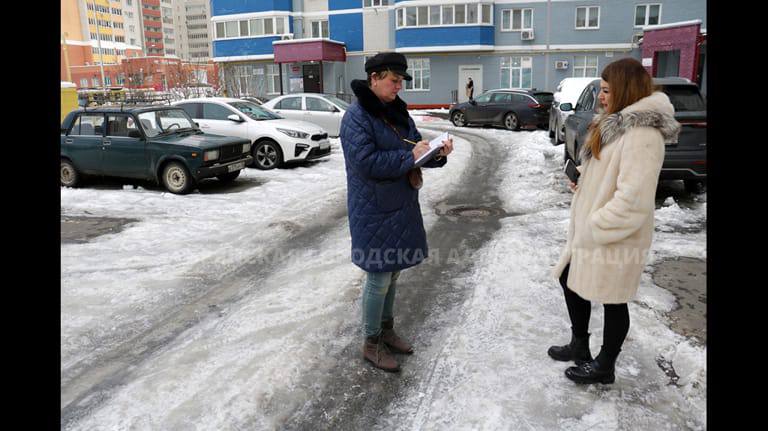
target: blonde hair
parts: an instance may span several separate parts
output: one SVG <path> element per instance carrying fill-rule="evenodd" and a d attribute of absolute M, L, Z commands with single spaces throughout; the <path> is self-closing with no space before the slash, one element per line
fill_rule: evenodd
<path fill-rule="evenodd" d="M 651 76 L 640 62 L 632 58 L 625 58 L 610 63 L 601 74 L 601 78 L 610 84 L 611 98 L 606 110 L 606 114 L 612 114 L 618 112 L 641 99 L 651 95 L 654 90 Z M 587 144 L 595 158 L 599 160 L 600 149 L 602 144 L 599 124 L 592 123 L 589 127 L 591 131 Z"/>

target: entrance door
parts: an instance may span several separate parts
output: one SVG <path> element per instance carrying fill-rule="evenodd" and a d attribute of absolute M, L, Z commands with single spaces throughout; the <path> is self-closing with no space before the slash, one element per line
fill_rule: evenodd
<path fill-rule="evenodd" d="M 468 82 L 468 78 L 472 78 L 474 86 L 474 91 L 473 98 L 483 93 L 482 77 L 483 65 L 460 65 L 458 72 L 458 103 L 466 102 L 468 99 L 466 92 L 466 86 Z"/>
<path fill-rule="evenodd" d="M 304 92 L 313 93 L 321 93 L 322 91 L 321 87 L 320 64 L 304 64 L 303 67 L 303 76 Z"/>

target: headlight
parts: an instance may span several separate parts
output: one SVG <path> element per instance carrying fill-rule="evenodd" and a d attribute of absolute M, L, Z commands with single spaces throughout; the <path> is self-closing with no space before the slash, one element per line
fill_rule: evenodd
<path fill-rule="evenodd" d="M 204 154 L 204 161 L 210 161 L 215 160 L 219 158 L 219 150 L 214 150 L 210 151 L 206 151 Z"/>
<path fill-rule="evenodd" d="M 279 128 L 277 128 L 277 130 L 284 134 L 294 138 L 305 139 L 309 136 L 309 135 L 310 134 L 297 131 Z"/>
<path fill-rule="evenodd" d="M 248 144 L 243 144 L 243 153 L 249 153 L 251 148 L 251 143 L 246 143 Z"/>

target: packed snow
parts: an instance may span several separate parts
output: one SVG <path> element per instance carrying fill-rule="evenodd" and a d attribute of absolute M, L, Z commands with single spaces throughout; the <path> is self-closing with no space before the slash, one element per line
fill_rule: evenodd
<path fill-rule="evenodd" d="M 306 250 L 285 260 L 265 259 L 276 267 L 265 279 L 241 279 L 243 296 L 192 326 L 130 369 L 130 378 L 110 389 L 109 397 L 86 414 L 65 424 L 65 429 L 273 429 L 304 404 L 332 369 L 343 348 L 358 339 L 339 338 L 339 328 L 359 325 L 359 301 L 363 272 L 349 262 L 349 229 L 345 218 L 346 188 L 343 156 L 338 139 L 332 141 L 332 157 L 305 166 L 267 171 L 246 169 L 231 192 L 224 188 L 177 197 L 158 188 L 100 187 L 61 190 L 62 214 L 140 219 L 118 233 L 100 236 L 85 244 L 62 244 L 61 372 L 98 362 L 99 356 L 152 326 L 189 298 L 188 284 L 203 281 L 215 282 L 258 257 L 262 259 L 311 222 L 343 215 Z M 523 132 L 472 128 L 508 153 L 498 190 L 505 210 L 516 216 L 503 219 L 501 230 L 478 252 L 469 277 L 455 282 L 471 285 L 473 293 L 460 307 L 460 319 L 446 334 L 445 347 L 434 357 L 431 369 L 412 370 L 414 380 L 383 414 L 380 429 L 397 417 L 395 429 L 619 429 L 706 428 L 706 349 L 671 331 L 666 313 L 675 307 L 674 295 L 653 284 L 649 271 L 644 275 L 637 299 L 630 304 L 631 328 L 617 365 L 617 382 L 606 386 L 576 386 L 562 375 L 566 365 L 546 357 L 548 345 L 567 343 L 569 324 L 561 290 L 548 273 L 565 241 L 571 196 L 560 168 L 563 147 L 552 147 L 545 131 Z M 648 266 L 663 259 L 683 256 L 706 259 L 706 230 L 695 231 L 706 219 L 706 197 L 684 208 L 672 200 L 656 211 L 656 235 Z M 421 191 L 422 211 L 427 231 L 439 220 L 433 207 L 468 175 L 473 143 L 454 134 L 455 150 L 444 169 L 424 169 L 425 186 Z M 427 140 L 454 126 L 427 113 L 412 112 Z M 602 336 L 602 306 L 593 305 L 591 351 L 598 353 Z M 674 385 L 659 363 L 671 364 L 679 378 Z"/>

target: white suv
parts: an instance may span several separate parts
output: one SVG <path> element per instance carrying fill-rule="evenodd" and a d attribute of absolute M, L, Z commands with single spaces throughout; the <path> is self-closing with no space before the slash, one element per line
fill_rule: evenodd
<path fill-rule="evenodd" d="M 562 80 L 558 85 L 554 94 L 554 100 L 550 108 L 549 123 L 549 135 L 554 145 L 562 144 L 565 140 L 565 121 L 567 117 L 573 113 L 573 111 L 567 112 L 560 111 L 560 105 L 566 103 L 570 103 L 575 106 L 577 100 L 587 86 L 593 81 L 601 78 L 589 77 L 570 77 Z"/>
<path fill-rule="evenodd" d="M 327 132 L 317 125 L 308 122 L 284 119 L 279 115 L 252 102 L 240 99 L 215 97 L 208 98 L 187 99 L 171 103 L 185 110 L 205 133 L 246 138 L 252 142 L 253 166 L 260 169 L 271 169 L 288 162 L 311 160 L 329 156 L 331 151 Z"/>

